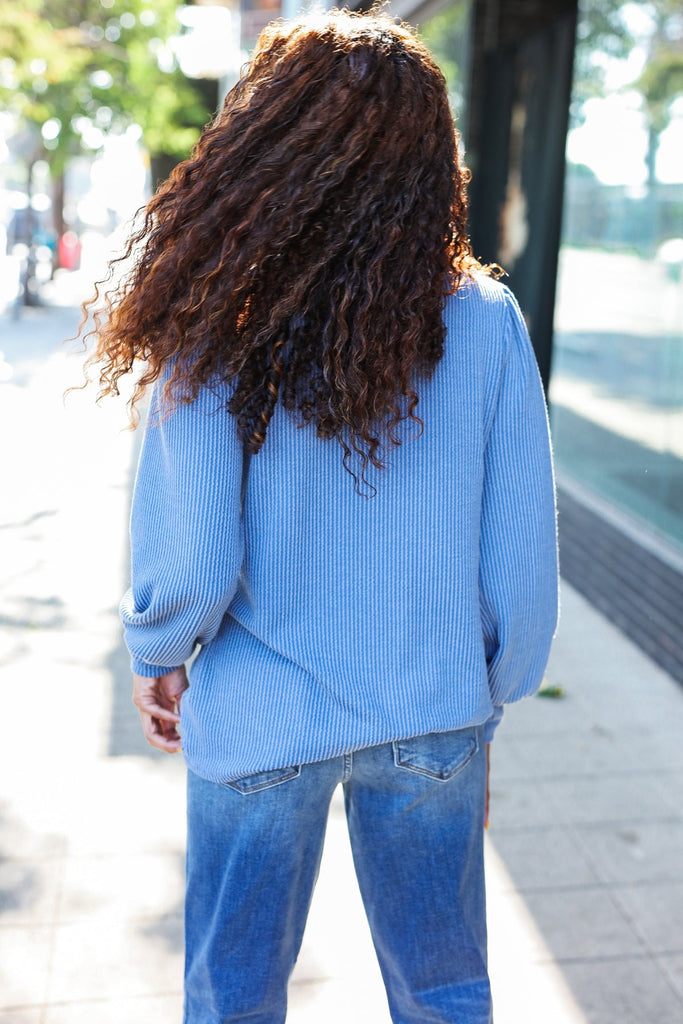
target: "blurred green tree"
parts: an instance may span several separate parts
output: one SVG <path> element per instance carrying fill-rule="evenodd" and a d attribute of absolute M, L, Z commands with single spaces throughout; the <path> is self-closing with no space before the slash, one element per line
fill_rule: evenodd
<path fill-rule="evenodd" d="M 154 181 L 158 180 L 157 168 L 165 176 L 177 161 L 186 157 L 214 108 L 201 84 L 188 80 L 179 69 L 170 41 L 179 31 L 176 0 L 24 0 L 0 0 L 0 106 L 15 115 L 23 139 L 21 148 L 28 167 L 29 192 L 32 164 L 41 157 L 49 161 L 54 184 L 54 213 L 58 234 L 63 230 L 63 185 L 66 162 L 78 153 L 98 151 L 109 132 L 120 132 L 132 124 L 138 124 L 152 163 Z"/>
<path fill-rule="evenodd" d="M 452 107 L 456 116 L 462 112 L 466 98 L 466 76 L 468 68 L 464 66 L 464 59 L 467 49 L 470 26 L 470 4 L 463 2 L 455 2 L 419 24 L 420 36 L 435 57 L 445 77 Z"/>
<path fill-rule="evenodd" d="M 651 30 L 642 41 L 646 51 L 644 69 L 633 86 L 643 95 L 648 141 L 648 152 L 646 160 L 648 171 L 648 185 L 653 189 L 656 182 L 656 160 L 660 137 L 671 122 L 673 101 L 683 95 L 683 7 L 679 0 L 650 0 L 644 6 L 651 21 Z"/>
<path fill-rule="evenodd" d="M 577 28 L 572 95 L 570 110 L 570 123 L 574 128 L 584 120 L 584 106 L 587 100 L 604 94 L 606 71 L 610 61 L 627 59 L 636 42 L 625 17 L 623 0 L 579 0 L 579 16 Z"/>
<path fill-rule="evenodd" d="M 574 71 L 572 122 L 579 124 L 583 116 L 583 107 L 587 99 L 605 95 L 605 78 L 611 61 L 627 59 L 636 47 L 640 48 L 644 57 L 643 71 L 624 87 L 641 93 L 647 129 L 650 137 L 648 167 L 650 185 L 654 182 L 656 153 L 660 136 L 670 122 L 672 104 L 683 92 L 683 4 L 678 0 L 580 0 L 580 16 L 577 29 L 577 41 Z"/>
<path fill-rule="evenodd" d="M 660 138 L 671 122 L 675 101 L 683 95 L 683 4 L 678 0 L 580 0 L 580 17 L 578 21 L 572 109 L 572 121 L 575 126 L 582 121 L 585 102 L 592 97 L 606 96 L 607 91 L 607 74 L 614 61 L 625 61 L 636 49 L 640 52 L 642 71 L 635 70 L 632 78 L 617 89 L 639 92 L 647 139 L 647 151 L 645 159 L 647 170 L 647 189 L 645 200 L 649 209 L 644 221 L 648 226 L 649 238 L 643 239 L 644 252 L 653 252 L 660 234 L 660 209 L 657 199 L 658 184 L 656 170 Z"/>

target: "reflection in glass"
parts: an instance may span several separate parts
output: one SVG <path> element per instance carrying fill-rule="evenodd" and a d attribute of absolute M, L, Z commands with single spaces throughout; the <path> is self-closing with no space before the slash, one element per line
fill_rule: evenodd
<path fill-rule="evenodd" d="M 550 393 L 558 468 L 647 523 L 673 542 L 683 546 L 683 11 L 678 0 L 644 0 L 637 3 L 583 3 L 579 26 L 571 129 L 568 139 L 564 222 L 556 307 L 554 359 Z"/>

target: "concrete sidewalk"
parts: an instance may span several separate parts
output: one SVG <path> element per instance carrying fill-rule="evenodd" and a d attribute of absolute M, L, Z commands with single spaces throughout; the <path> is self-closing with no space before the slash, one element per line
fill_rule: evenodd
<path fill-rule="evenodd" d="M 143 742 L 131 700 L 127 659 L 121 648 L 116 605 L 126 579 L 126 522 L 137 435 L 123 431 L 125 411 L 114 403 L 94 408 L 91 394 L 76 393 L 64 408 L 61 391 L 79 379 L 78 365 L 57 346 L 78 322 L 74 309 L 31 310 L 19 324 L 0 317 L 0 346 L 13 375 L 0 384 L 2 511 L 0 519 L 0 693 L 3 727 L 0 754 L 0 1024 L 173 1024 L 181 1019 L 184 774 L 181 759 L 156 753 Z M 683 1019 L 683 691 L 569 588 L 564 588 L 562 626 L 552 654 L 548 681 L 566 691 L 563 699 L 534 698 L 508 710 L 492 751 L 492 825 L 487 837 L 491 963 L 497 1024 L 676 1024 Z M 288 1024 L 390 1024 L 386 1003 L 352 869 L 340 798 L 333 805 L 321 875 L 292 989 Z"/>

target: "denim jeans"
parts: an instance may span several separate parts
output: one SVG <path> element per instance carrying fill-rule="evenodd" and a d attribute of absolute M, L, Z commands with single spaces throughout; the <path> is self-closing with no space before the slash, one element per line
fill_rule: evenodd
<path fill-rule="evenodd" d="M 184 1024 L 284 1024 L 287 984 L 299 951 L 320 862 L 329 807 L 335 787 L 342 782 L 355 869 L 385 985 L 393 1024 L 491 1024 L 492 1014 L 487 966 L 483 847 L 485 751 L 480 729 L 475 727 L 376 746 L 325 761 L 264 772 L 220 785 L 188 773 L 188 822 L 185 1001 Z"/>

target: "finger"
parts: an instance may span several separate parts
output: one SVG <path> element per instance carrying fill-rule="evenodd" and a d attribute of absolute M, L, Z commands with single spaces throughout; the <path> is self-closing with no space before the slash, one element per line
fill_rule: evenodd
<path fill-rule="evenodd" d="M 175 729 L 165 734 L 162 730 L 161 722 L 151 716 L 143 713 L 141 716 L 144 735 L 149 744 L 165 752 L 173 753 L 179 751 L 181 746 L 181 741 L 180 737 Z"/>
<path fill-rule="evenodd" d="M 177 708 L 182 692 L 176 692 L 166 691 L 161 685 L 158 690 L 152 693 L 147 694 L 148 699 L 156 700 L 159 705 L 169 710 L 174 710 Z"/>
<path fill-rule="evenodd" d="M 175 740 L 176 742 L 180 742 L 180 736 L 177 726 L 173 723 L 159 719 L 153 719 L 155 726 L 161 735 L 166 739 Z"/>
<path fill-rule="evenodd" d="M 152 698 L 136 695 L 133 699 L 133 703 L 137 706 L 141 713 L 148 714 L 154 717 L 175 723 L 180 722 L 180 716 L 178 712 L 165 707 L 157 702 Z"/>

